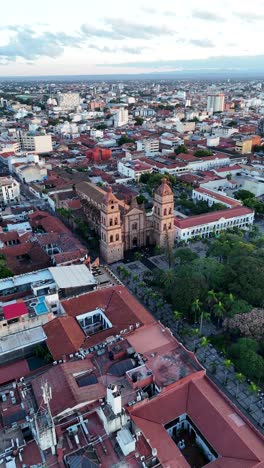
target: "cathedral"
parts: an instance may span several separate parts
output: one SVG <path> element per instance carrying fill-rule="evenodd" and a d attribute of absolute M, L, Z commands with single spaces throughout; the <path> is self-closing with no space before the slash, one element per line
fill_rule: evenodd
<path fill-rule="evenodd" d="M 82 201 L 82 204 L 89 223 L 98 233 L 100 237 L 100 253 L 105 262 L 109 264 L 122 260 L 126 251 L 138 247 L 143 247 L 149 245 L 157 245 L 161 247 L 174 244 L 174 199 L 173 192 L 166 178 L 163 178 L 161 184 L 154 193 L 154 201 L 153 208 L 151 213 L 146 213 L 144 207 L 138 205 L 136 199 L 133 199 L 131 205 L 128 205 L 123 201 L 118 200 L 112 191 L 111 186 L 108 186 L 106 191 L 99 187 L 88 182 L 82 182 L 76 185 L 76 190 Z"/>

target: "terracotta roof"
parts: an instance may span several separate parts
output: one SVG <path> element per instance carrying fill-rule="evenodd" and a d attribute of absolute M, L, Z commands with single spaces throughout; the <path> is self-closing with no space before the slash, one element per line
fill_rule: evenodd
<path fill-rule="evenodd" d="M 255 212 L 248 208 L 241 206 L 237 206 L 239 207 L 219 211 L 195 216 L 191 216 L 185 219 L 181 218 L 175 217 L 174 224 L 178 229 L 184 229 L 201 225 L 213 222 L 216 222 L 222 219 L 228 219 L 240 216 L 252 214 Z"/>
<path fill-rule="evenodd" d="M 102 204 L 104 195 L 105 195 L 105 191 L 101 188 L 95 185 L 85 181 L 77 184 L 76 185 L 76 189 L 77 193 L 81 194 L 82 193 L 86 196 L 99 204 Z"/>
<path fill-rule="evenodd" d="M 215 200 L 215 203 L 221 203 L 228 204 L 231 208 L 237 207 L 242 205 L 243 204 L 239 201 L 230 197 L 226 196 L 220 192 L 212 191 L 208 189 L 202 188 L 204 187 L 200 187 L 196 189 L 195 188 L 196 192 L 207 195 Z"/>
<path fill-rule="evenodd" d="M 75 376 L 85 372 L 85 371 L 90 372 L 94 369 L 90 360 L 87 358 L 83 360 L 67 362 L 63 364 L 54 366 L 45 373 L 45 380 L 47 380 L 51 387 L 52 393 L 52 397 L 50 404 L 52 415 L 55 416 L 68 409 L 70 409 L 78 405 L 86 404 L 96 401 L 105 396 L 106 391 L 103 385 L 99 382 L 88 386 L 80 387 L 77 384 Z M 32 380 L 32 385 L 35 397 L 37 401 L 38 405 L 40 405 L 43 399 L 42 395 L 43 375 L 41 375 Z"/>
<path fill-rule="evenodd" d="M 30 371 L 27 360 L 23 359 L 24 360 L 20 360 L 13 363 L 9 363 L 6 365 L 1 365 L 0 368 L 0 385 L 10 381 L 15 380 L 23 376 L 27 375 Z"/>
<path fill-rule="evenodd" d="M 142 325 L 154 323 L 154 319 L 148 312 L 128 291 L 124 286 L 114 286 L 81 295 L 77 297 L 66 300 L 61 303 L 67 314 L 75 317 L 84 313 L 92 311 L 97 308 L 101 308 L 112 324 L 112 328 L 106 329 L 87 338 L 83 347 L 90 347 L 105 340 L 109 336 L 118 334 L 120 330 L 129 329 L 129 326 L 138 323 Z"/>
<path fill-rule="evenodd" d="M 78 351 L 82 345 L 85 339 L 85 335 L 75 318 L 71 316 L 65 317 L 58 317 L 47 323 L 43 327 L 47 337 L 47 345 L 54 359 L 57 360 L 61 359 L 63 355 L 68 355 L 74 353 Z"/>
<path fill-rule="evenodd" d="M 168 389 L 163 391 L 153 399 L 146 401 L 134 406 L 130 411 L 132 419 L 150 442 L 151 446 L 157 448 L 159 461 L 163 466 L 174 468 L 189 466 L 176 445 L 165 430 L 164 426 L 186 412 L 205 438 L 218 454 L 219 458 L 212 462 L 209 466 L 216 467 L 245 468 L 262 466 L 258 463 L 264 461 L 264 441 L 263 437 L 230 402 L 209 380 L 204 373 L 200 372 L 182 379 Z"/>

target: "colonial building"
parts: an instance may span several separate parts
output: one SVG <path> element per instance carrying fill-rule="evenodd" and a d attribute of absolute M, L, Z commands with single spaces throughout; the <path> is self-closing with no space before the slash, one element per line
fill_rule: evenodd
<path fill-rule="evenodd" d="M 123 259 L 125 250 L 126 251 L 136 247 L 143 247 L 147 245 L 158 245 L 162 247 L 168 245 L 172 246 L 174 242 L 174 200 L 173 193 L 165 177 L 154 195 L 154 204 L 152 213 L 147 214 L 143 206 L 139 206 L 135 198 L 129 206 L 123 201 L 118 200 L 112 192 L 112 188 L 109 186 L 106 192 L 100 188 L 88 182 L 82 182 L 76 186 L 76 191 L 81 198 L 83 206 L 89 222 L 100 235 L 100 251 L 103 258 L 107 263 L 112 263 Z"/>

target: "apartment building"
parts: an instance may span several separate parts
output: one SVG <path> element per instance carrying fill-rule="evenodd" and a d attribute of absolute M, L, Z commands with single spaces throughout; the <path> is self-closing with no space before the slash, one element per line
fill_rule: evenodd
<path fill-rule="evenodd" d="M 159 139 L 155 138 L 151 138 L 147 139 L 144 139 L 136 141 L 137 149 L 137 151 L 144 151 L 146 155 L 147 154 L 154 154 L 159 152 Z"/>
<path fill-rule="evenodd" d="M 20 194 L 20 184 L 12 177 L 0 177 L 0 206 L 5 206 L 14 201 L 19 200 Z"/>
<path fill-rule="evenodd" d="M 52 151 L 53 150 L 52 141 L 51 135 L 43 134 L 39 134 L 28 132 L 18 132 L 18 133 L 17 137 L 20 144 L 20 149 L 24 151 L 30 151 L 35 152 L 40 154 L 43 153 L 48 153 Z"/>

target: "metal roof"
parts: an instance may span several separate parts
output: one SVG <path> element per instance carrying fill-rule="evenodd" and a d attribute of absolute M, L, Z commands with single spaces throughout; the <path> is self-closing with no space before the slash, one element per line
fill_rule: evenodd
<path fill-rule="evenodd" d="M 74 288 L 97 284 L 95 279 L 93 275 L 85 265 L 72 265 L 68 266 L 59 266 L 48 268 L 53 277 L 58 287 L 62 289 L 69 288 Z"/>

